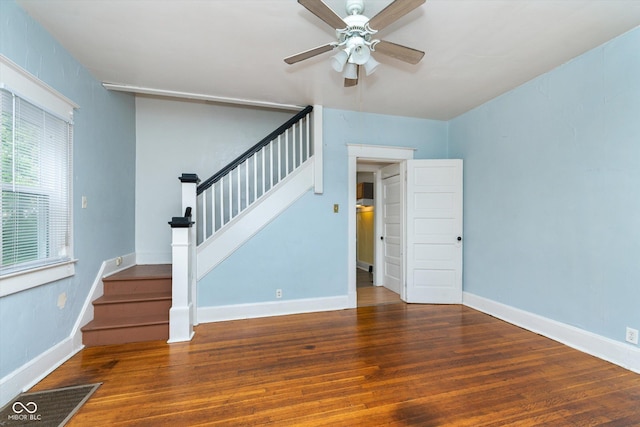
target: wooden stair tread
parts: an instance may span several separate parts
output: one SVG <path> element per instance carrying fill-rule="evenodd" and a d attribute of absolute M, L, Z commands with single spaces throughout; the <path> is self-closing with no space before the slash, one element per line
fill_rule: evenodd
<path fill-rule="evenodd" d="M 82 328 L 84 345 L 89 347 L 112 344 L 120 344 L 153 340 L 166 340 L 169 336 L 169 313 L 172 302 L 172 267 L 169 263 L 162 265 L 136 265 L 101 279 L 104 287 L 102 296 L 92 302 L 94 309 L 94 319 Z"/>
<path fill-rule="evenodd" d="M 131 280 L 165 279 L 171 279 L 172 275 L 172 264 L 155 264 L 153 265 L 137 265 L 103 278 L 103 282 L 106 281 Z"/>
<path fill-rule="evenodd" d="M 147 292 L 149 293 L 122 294 L 104 295 L 94 301 L 92 305 L 100 305 L 124 303 L 133 303 L 151 301 L 171 300 L 172 296 L 171 292 Z"/>
<path fill-rule="evenodd" d="M 156 325 L 169 324 L 169 318 L 165 315 L 145 315 L 143 316 L 131 317 L 116 319 L 111 319 L 105 320 L 95 319 L 90 322 L 81 329 L 83 332 L 88 331 L 92 331 L 112 329 L 148 326 Z"/>

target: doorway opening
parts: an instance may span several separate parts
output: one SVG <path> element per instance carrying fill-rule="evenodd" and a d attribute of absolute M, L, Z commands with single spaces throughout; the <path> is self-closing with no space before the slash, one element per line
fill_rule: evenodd
<path fill-rule="evenodd" d="M 385 189 L 383 185 L 383 168 L 395 165 L 399 172 L 402 161 L 413 158 L 414 148 L 349 145 L 349 224 L 348 228 L 349 252 L 349 273 L 348 282 L 350 303 L 352 307 L 400 302 L 402 298 L 402 277 L 397 277 L 397 283 L 388 283 L 390 268 L 395 268 L 385 258 L 385 248 L 388 254 L 390 244 L 402 248 L 402 241 L 384 240 L 384 213 L 386 208 L 383 203 Z M 358 195 L 358 183 L 371 182 L 373 186 L 373 202 L 357 207 Z M 397 237 L 401 238 L 404 226 L 401 220 L 404 200 L 397 200 L 398 222 L 396 229 Z M 395 274 L 401 274 L 404 263 L 401 250 L 396 250 Z M 372 227 L 369 237 L 359 235 L 365 227 Z"/>
<path fill-rule="evenodd" d="M 377 236 L 382 236 L 382 232 L 376 228 L 376 218 L 383 211 L 376 211 L 376 200 L 382 196 L 375 191 L 377 178 L 380 173 L 380 169 L 388 164 L 384 163 L 357 162 L 356 214 L 356 278 L 357 306 L 361 307 L 395 303 L 401 302 L 399 293 L 386 286 L 383 273 L 381 282 L 380 275 L 373 276 L 377 265 L 383 267 L 383 261 L 378 260 L 376 265 L 376 246 L 385 243 L 377 240 Z"/>

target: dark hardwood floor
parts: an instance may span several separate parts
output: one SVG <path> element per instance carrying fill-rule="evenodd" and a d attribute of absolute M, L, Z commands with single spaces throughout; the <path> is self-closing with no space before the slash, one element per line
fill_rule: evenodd
<path fill-rule="evenodd" d="M 397 294 L 382 286 L 373 286 L 373 274 L 361 269 L 356 269 L 357 306 L 360 307 L 401 302 L 400 296 Z"/>
<path fill-rule="evenodd" d="M 190 425 L 251 426 L 265 425 L 284 426 L 594 426 L 640 426 L 640 375 L 460 305 L 413 305 L 398 303 L 347 310 L 205 324 L 198 326 L 192 342 L 173 344 L 157 342 L 96 347 L 83 350 L 34 387 L 32 391 L 87 383 L 104 382 L 94 395 L 70 421 L 68 426 L 183 426 Z"/>

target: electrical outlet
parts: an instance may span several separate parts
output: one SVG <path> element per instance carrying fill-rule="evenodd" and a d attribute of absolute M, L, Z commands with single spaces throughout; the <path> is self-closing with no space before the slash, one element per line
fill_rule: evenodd
<path fill-rule="evenodd" d="M 276 292 L 276 298 L 282 298 L 282 291 L 281 289 L 277 289 Z"/>
<path fill-rule="evenodd" d="M 626 341 L 633 344 L 638 344 L 638 331 L 639 330 L 628 327 L 626 329 Z"/>

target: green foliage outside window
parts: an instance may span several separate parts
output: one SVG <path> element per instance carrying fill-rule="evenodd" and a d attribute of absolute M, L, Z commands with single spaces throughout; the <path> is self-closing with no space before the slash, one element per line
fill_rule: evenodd
<path fill-rule="evenodd" d="M 3 96 L 1 108 L 1 167 L 2 187 L 0 208 L 2 217 L 2 268 L 48 257 L 49 248 L 47 236 L 48 212 L 48 196 L 38 193 L 41 150 L 44 138 L 41 120 L 42 114 L 32 114 L 32 106 L 26 105 L 26 111 L 20 111 L 22 104 L 16 103 L 15 112 L 11 97 Z"/>

